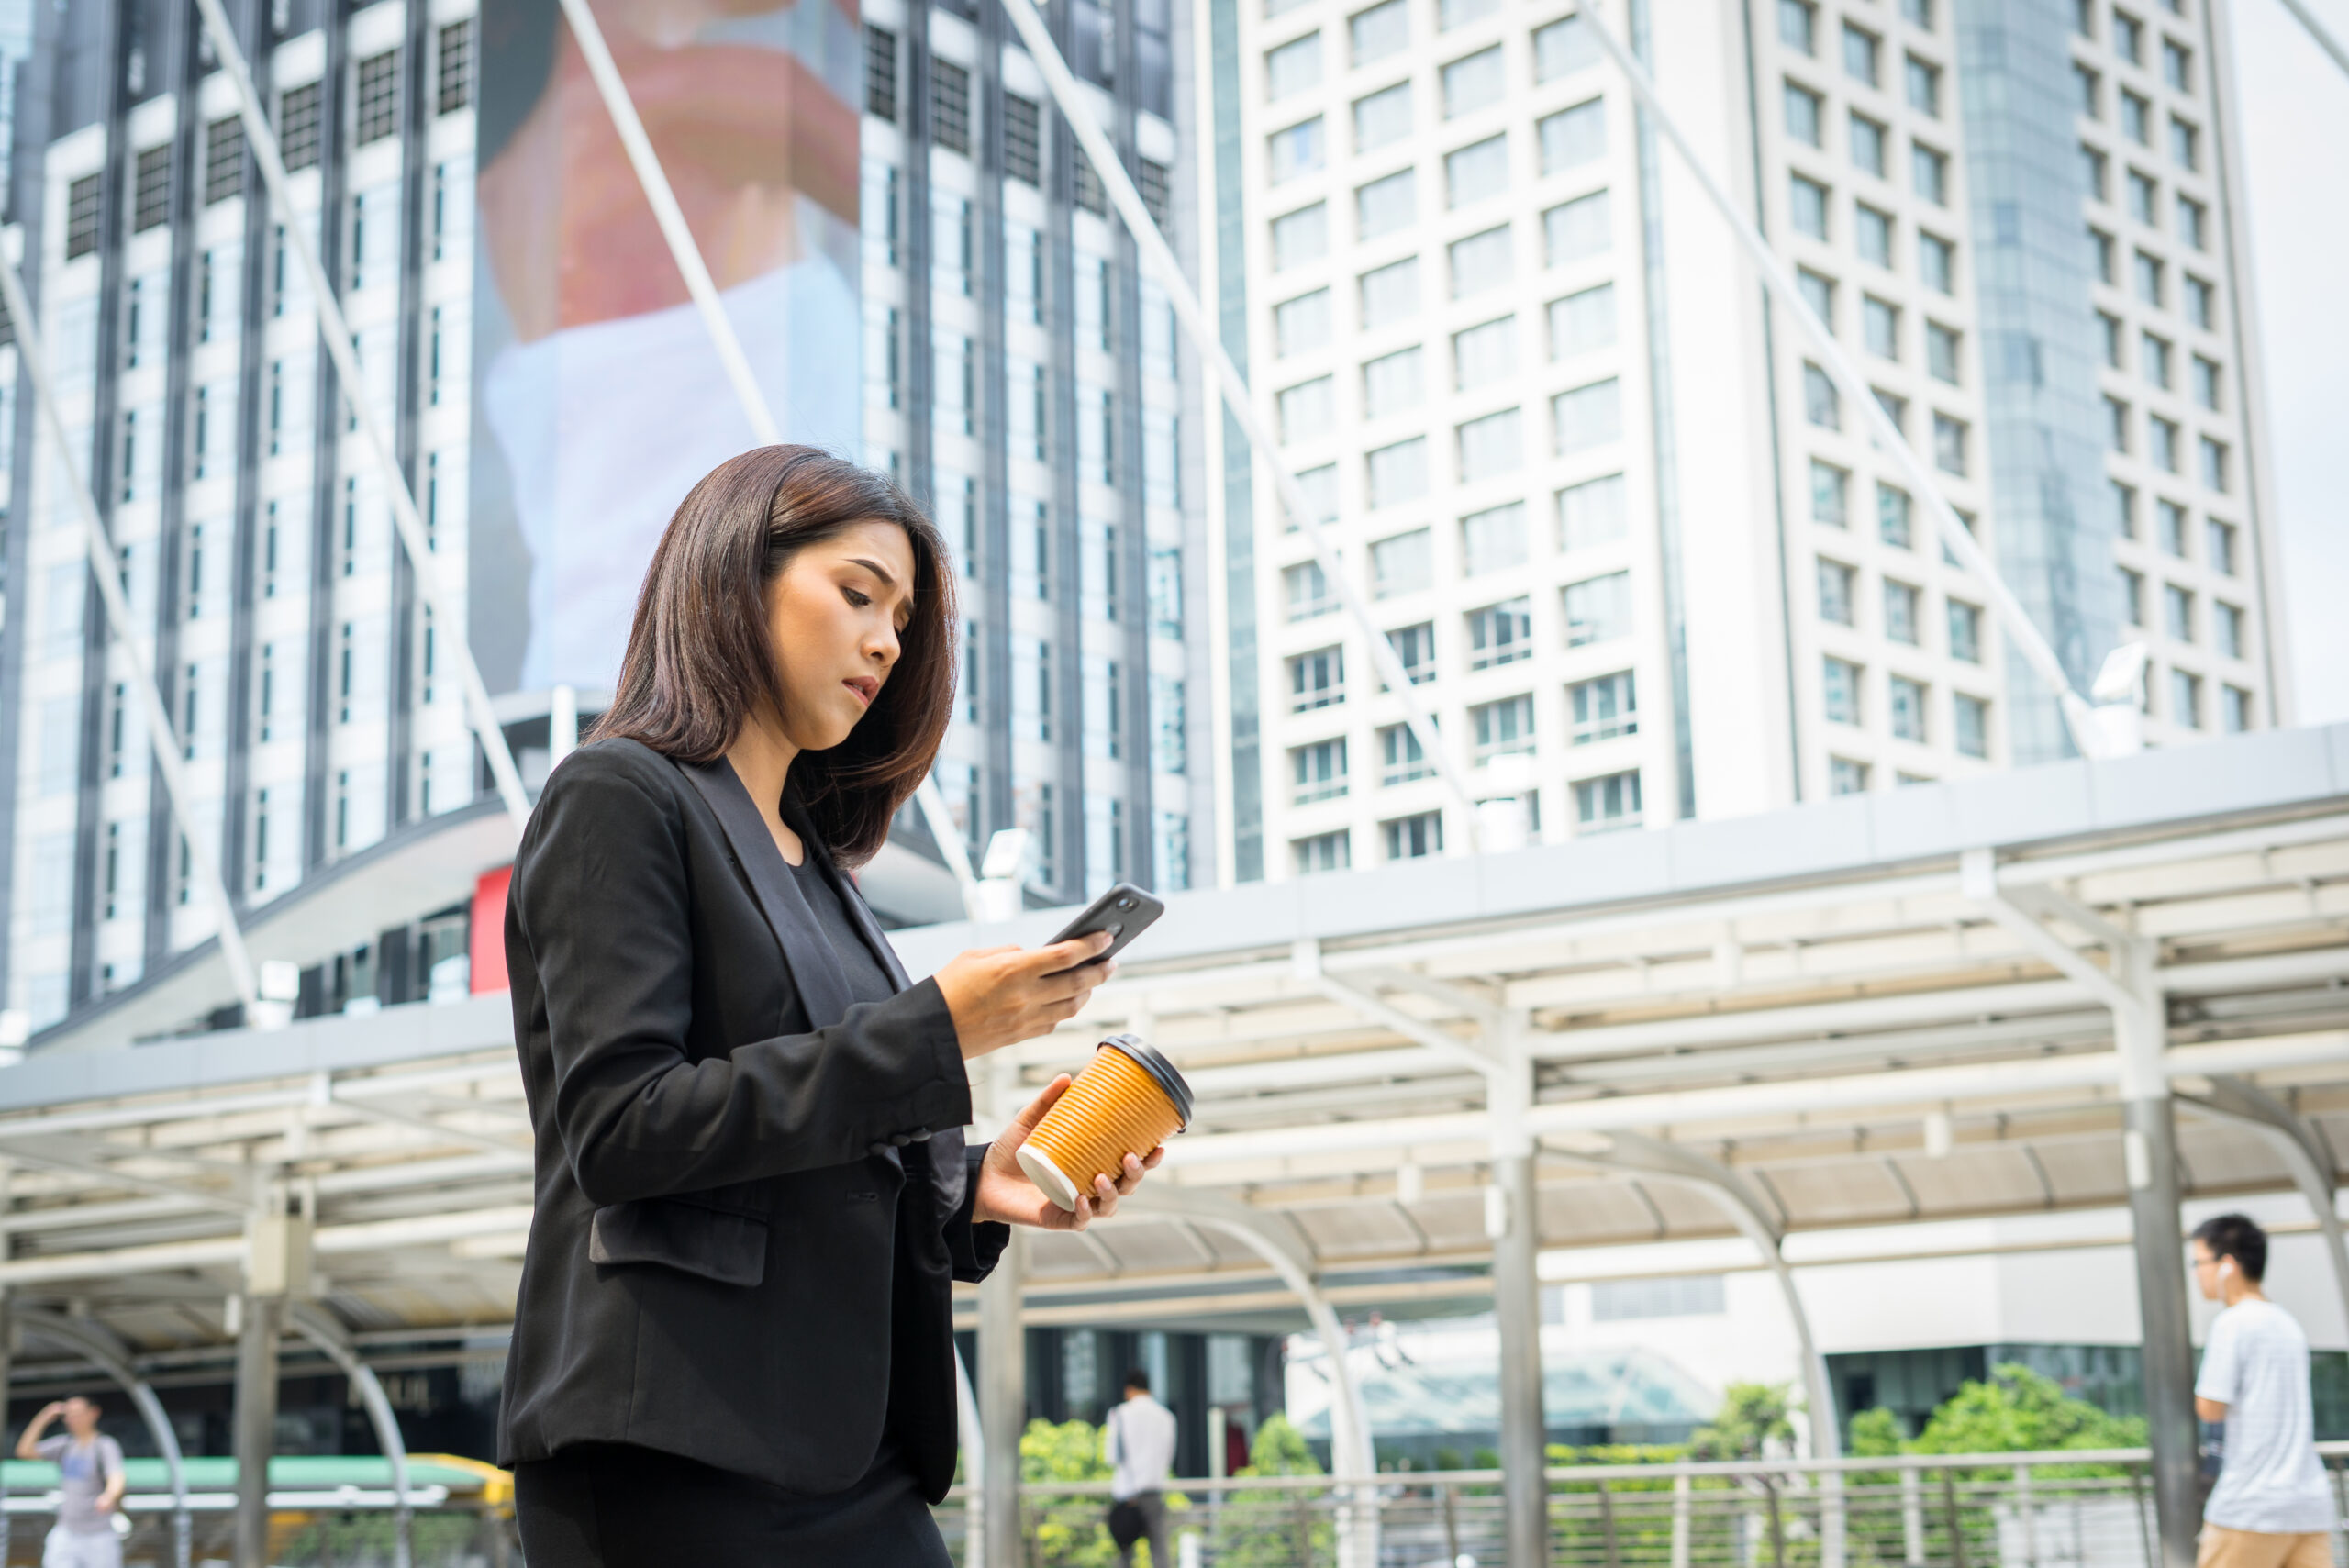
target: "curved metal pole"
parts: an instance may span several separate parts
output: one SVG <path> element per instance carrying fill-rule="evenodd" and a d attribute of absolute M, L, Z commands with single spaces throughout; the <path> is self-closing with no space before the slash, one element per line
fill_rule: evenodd
<path fill-rule="evenodd" d="M 395 1502 L 395 1568 L 410 1568 L 412 1559 L 407 1451 L 394 1411 L 374 1371 L 361 1360 L 341 1323 L 316 1303 L 295 1302 L 289 1307 L 288 1318 L 292 1326 L 333 1361 L 359 1392 L 380 1445 L 390 1464 Z"/>
<path fill-rule="evenodd" d="M 125 1391 L 151 1433 L 164 1462 L 172 1493 L 175 1568 L 189 1568 L 192 1525 L 183 1459 L 176 1437 L 151 1387 L 135 1372 L 121 1346 L 111 1334 L 95 1324 L 38 1309 L 18 1309 L 11 1316 L 25 1330 L 61 1341 L 83 1353 Z"/>
<path fill-rule="evenodd" d="M 2255 1130 L 2280 1158 L 2310 1209 L 2332 1266 L 2344 1310 L 2349 1315 L 2349 1248 L 2339 1216 L 2332 1156 L 2314 1128 L 2277 1097 L 2245 1078 L 2215 1075 L 2207 1093 L 2192 1093 L 2183 1084 L 2173 1084 L 2176 1097 L 2204 1113 Z"/>

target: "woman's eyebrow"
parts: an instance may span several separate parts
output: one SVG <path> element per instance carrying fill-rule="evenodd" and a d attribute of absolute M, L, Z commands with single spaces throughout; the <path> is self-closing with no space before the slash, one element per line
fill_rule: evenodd
<path fill-rule="evenodd" d="M 896 587 L 896 581 L 890 573 L 874 562 L 865 558 L 849 558 L 850 563 L 862 566 L 874 573 L 885 586 Z"/>

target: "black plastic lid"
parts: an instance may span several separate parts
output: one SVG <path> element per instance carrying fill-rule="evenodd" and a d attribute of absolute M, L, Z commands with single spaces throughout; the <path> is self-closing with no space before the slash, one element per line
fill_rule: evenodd
<path fill-rule="evenodd" d="M 1097 1048 L 1115 1048 L 1144 1068 L 1163 1088 L 1176 1108 L 1181 1125 L 1178 1130 L 1186 1130 L 1193 1112 L 1193 1095 L 1182 1075 L 1162 1053 L 1136 1034 L 1125 1033 L 1104 1038 Z"/>

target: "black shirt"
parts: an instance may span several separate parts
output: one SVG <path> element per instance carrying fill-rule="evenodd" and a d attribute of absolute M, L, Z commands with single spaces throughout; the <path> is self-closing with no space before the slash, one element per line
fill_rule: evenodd
<path fill-rule="evenodd" d="M 803 848 L 803 862 L 789 870 L 832 951 L 836 970 L 849 991 L 851 1004 L 884 1001 L 896 994 L 896 988 L 851 921 L 839 895 L 824 874 L 815 856 Z"/>

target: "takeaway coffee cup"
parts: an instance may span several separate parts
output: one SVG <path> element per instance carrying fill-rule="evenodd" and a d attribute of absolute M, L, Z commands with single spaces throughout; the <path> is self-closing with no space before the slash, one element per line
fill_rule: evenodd
<path fill-rule="evenodd" d="M 1030 1177 L 1059 1207 L 1074 1211 L 1080 1195 L 1090 1193 L 1097 1174 L 1118 1178 L 1128 1152 L 1142 1157 L 1189 1123 L 1193 1102 L 1187 1084 L 1163 1054 L 1134 1034 L 1121 1034 L 1101 1040 L 1094 1056 L 1018 1151 L 1015 1157 Z"/>

